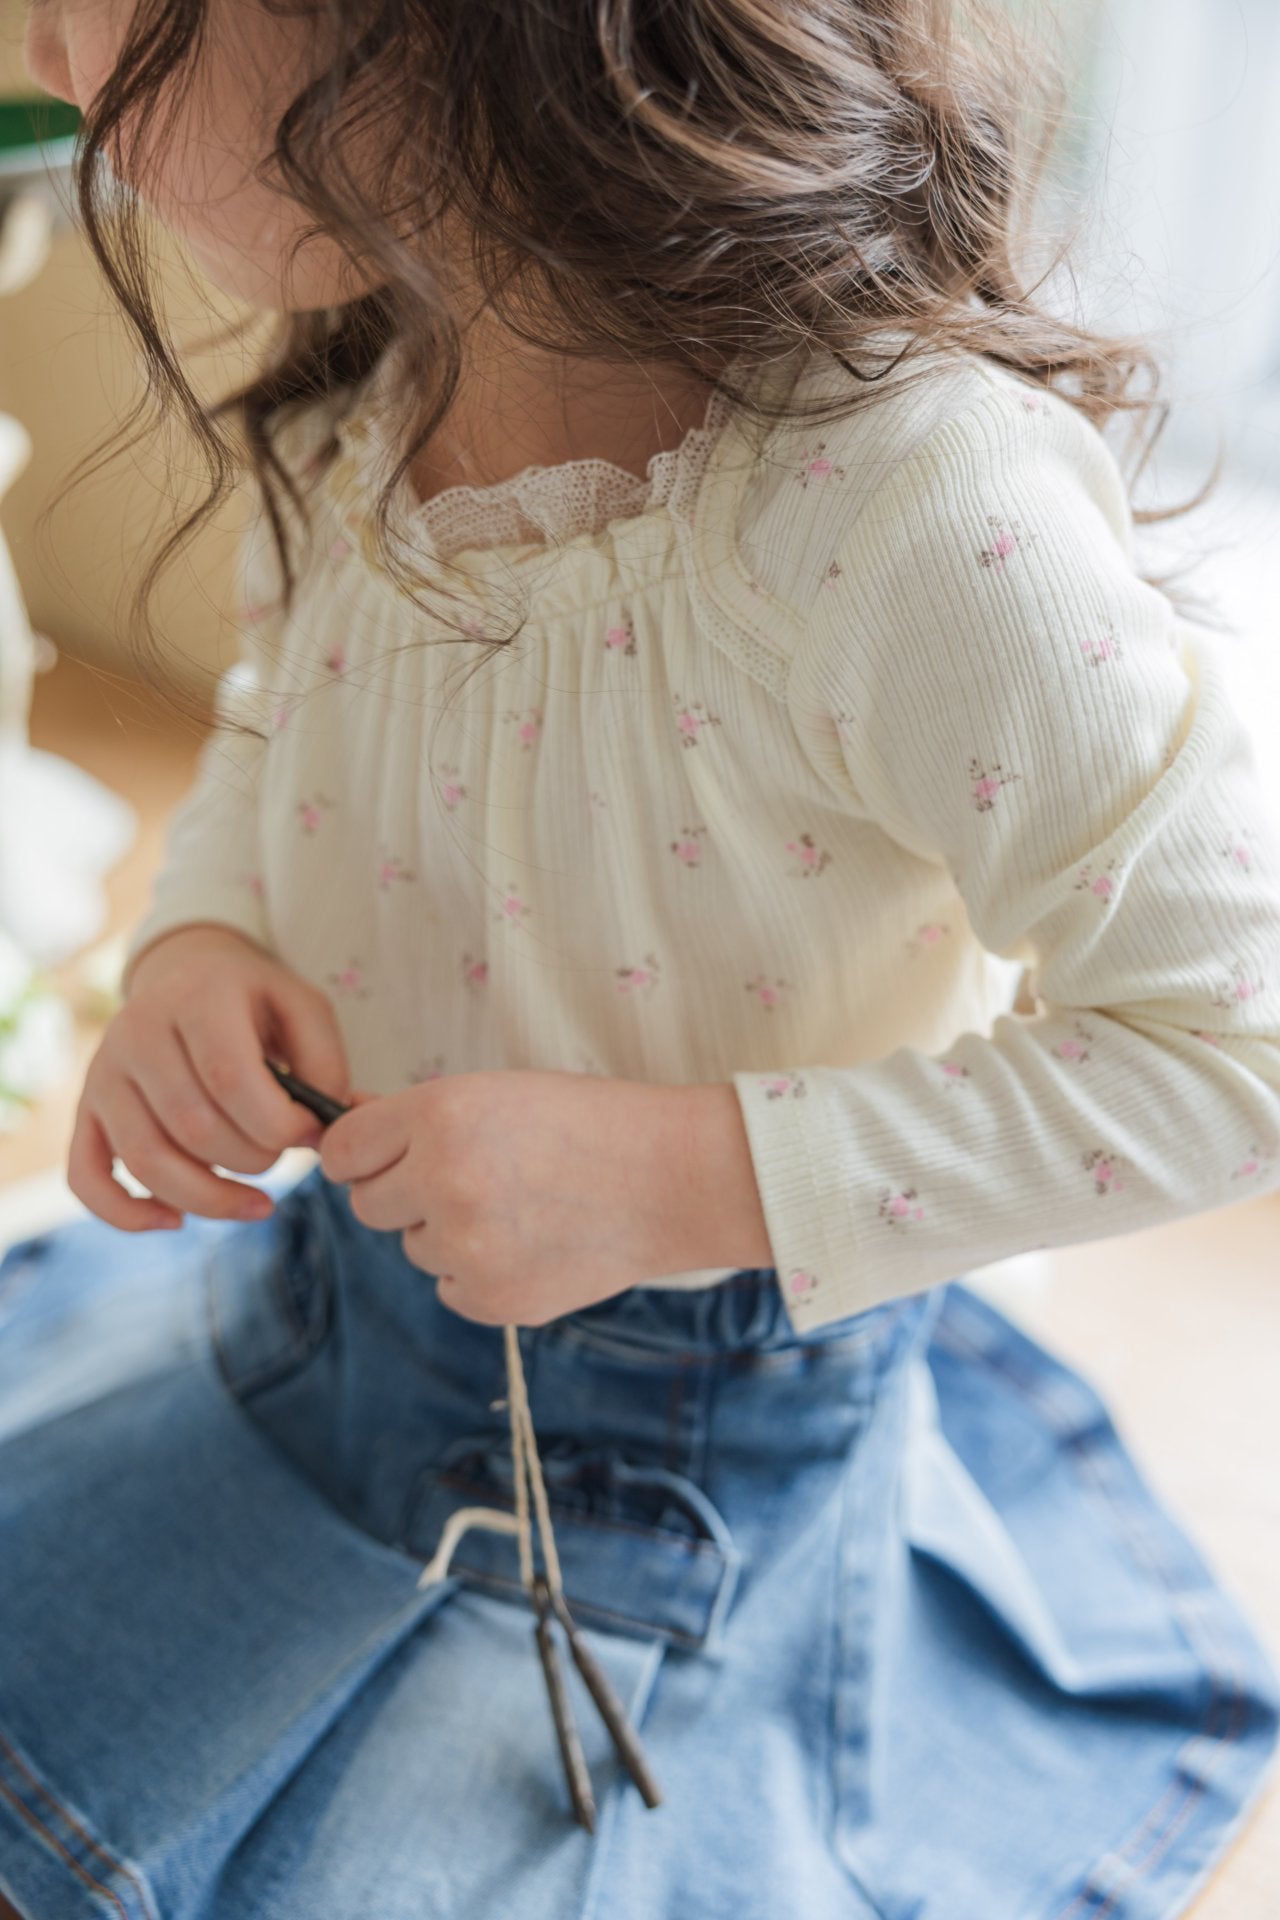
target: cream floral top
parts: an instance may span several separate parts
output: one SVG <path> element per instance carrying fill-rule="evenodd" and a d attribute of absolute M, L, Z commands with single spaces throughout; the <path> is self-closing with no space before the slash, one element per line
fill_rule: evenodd
<path fill-rule="evenodd" d="M 329 426 L 313 407 L 282 436 L 318 527 L 292 616 L 282 620 L 263 522 L 248 539 L 241 658 L 221 679 L 219 705 L 266 736 L 210 735 L 195 784 L 172 817 L 166 861 L 127 956 L 188 919 L 234 926 L 331 995 L 357 1087 L 387 1093 L 443 1073 L 547 1067 L 668 1083 L 732 1081 L 740 1101 L 785 1307 L 800 1333 L 1021 1251 L 1134 1232 L 1280 1186 L 1280 847 L 1216 653 L 1223 642 L 1137 578 L 1130 507 L 1109 445 L 1074 407 L 976 356 L 948 353 L 870 390 L 829 355 L 789 356 L 756 376 L 770 388 L 875 399 L 831 424 L 759 424 L 717 394 L 702 425 L 637 477 L 601 460 L 529 469 L 502 485 L 397 499 L 394 527 L 477 636 L 523 628 L 508 648 L 475 645 L 408 600 L 376 559 L 368 518 L 388 457 L 382 378 L 375 375 L 328 466 L 317 460 Z M 705 1286 L 724 1269 L 650 1276 L 651 1285 Z M 1036 1013 L 1011 1011 L 1025 967 Z"/>

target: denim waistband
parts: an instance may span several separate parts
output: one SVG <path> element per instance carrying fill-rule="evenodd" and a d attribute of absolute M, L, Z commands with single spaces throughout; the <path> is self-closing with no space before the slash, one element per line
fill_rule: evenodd
<path fill-rule="evenodd" d="M 668 1288 L 652 1284 L 636 1286 L 564 1317 L 559 1324 L 642 1346 L 696 1353 L 745 1350 L 768 1351 L 825 1346 L 835 1343 L 877 1345 L 894 1333 L 904 1334 L 931 1310 L 931 1291 L 881 1303 L 801 1334 L 791 1326 L 776 1268 L 739 1269 L 721 1280 L 699 1288 Z"/>
<path fill-rule="evenodd" d="M 553 1324 L 631 1347 L 699 1354 L 828 1346 L 833 1343 L 880 1345 L 891 1336 L 905 1338 L 940 1305 L 940 1287 L 884 1302 L 800 1335 L 791 1325 L 776 1268 L 738 1269 L 719 1281 L 693 1288 L 638 1284 L 559 1318 Z M 353 1254 L 358 1246 L 364 1284 L 392 1290 L 407 1312 L 426 1286 L 434 1294 L 434 1278 L 408 1260 L 397 1235 L 373 1232 L 353 1215 L 348 1189 L 326 1180 L 318 1166 L 310 1170 L 283 1201 L 285 1209 L 320 1213 L 329 1232 L 322 1235 L 341 1263 L 343 1244 Z"/>

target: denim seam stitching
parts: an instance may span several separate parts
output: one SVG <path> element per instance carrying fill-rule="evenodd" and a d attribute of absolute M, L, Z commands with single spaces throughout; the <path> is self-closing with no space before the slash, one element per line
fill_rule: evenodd
<path fill-rule="evenodd" d="M 1211 1741 L 1220 1760 L 1228 1744 L 1238 1739 L 1244 1723 L 1244 1700 L 1232 1668 L 1224 1675 L 1218 1670 L 1216 1650 L 1189 1624 L 1178 1594 L 1165 1575 L 1161 1562 L 1146 1553 L 1136 1532 L 1091 1458 L 1097 1441 L 1059 1434 L 1078 1466 L 1087 1466 L 1135 1563 L 1154 1571 L 1164 1588 L 1184 1634 L 1209 1675 L 1212 1690 L 1203 1726 L 1180 1747 L 1176 1765 L 1193 1741 Z M 1067 1920 L 1086 1903 L 1095 1908 L 1090 1920 L 1102 1920 L 1155 1865 L 1164 1849 L 1155 1847 L 1119 1881 L 1113 1869 L 1110 1875 L 1114 1885 L 1109 1893 L 1094 1873 L 1108 1862 L 1123 1862 L 1123 1855 L 1140 1841 L 1178 1782 L 1171 1780 L 1158 1800 L 1122 1846 L 1109 1848 L 1066 1904 L 1055 1908 L 1048 1920 Z M 1044 1398 L 993 1352 L 954 1328 L 948 1329 L 947 1342 L 954 1351 L 967 1354 L 1009 1379 L 1021 1394 L 1045 1416 Z M 1213 1770 L 1211 1766 L 1191 1787 L 1185 1787 L 1181 1815 L 1175 1826 L 1173 1812 L 1155 1834 L 1157 1842 L 1163 1834 L 1166 1848 L 1205 1791 Z M 1210 1731 L 1220 1699 L 1239 1709 L 1230 1728 L 1219 1734 Z"/>
<path fill-rule="evenodd" d="M 155 1910 L 143 1882 L 132 1869 L 109 1852 L 52 1793 L 44 1782 L 37 1777 L 1 1732 L 0 1747 L 11 1758 L 14 1768 L 29 1779 L 34 1788 L 75 1834 L 117 1874 L 136 1889 L 145 1915 L 151 1920 L 155 1920 Z M 85 1883 L 110 1898 L 127 1920 L 127 1909 L 118 1892 L 113 1888 L 94 1878 L 86 1866 L 71 1853 L 61 1837 L 30 1808 L 0 1770 L 0 1789 L 34 1830 L 46 1837 Z"/>

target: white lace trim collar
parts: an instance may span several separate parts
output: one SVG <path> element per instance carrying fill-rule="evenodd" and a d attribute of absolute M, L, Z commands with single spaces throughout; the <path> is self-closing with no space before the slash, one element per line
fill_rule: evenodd
<path fill-rule="evenodd" d="M 608 460 L 592 457 L 548 465 L 530 465 L 506 480 L 485 485 L 457 484 L 419 502 L 405 480 L 395 494 L 391 520 L 393 535 L 416 550 L 447 560 L 468 549 L 555 543 L 601 532 L 614 520 L 634 518 L 666 506 L 673 496 L 686 497 L 736 408 L 730 396 L 715 390 L 709 397 L 702 424 L 689 429 L 676 447 L 652 455 L 644 479 Z M 330 469 L 332 487 L 340 494 L 348 528 L 360 532 L 372 520 L 372 506 L 392 470 L 392 437 L 381 405 L 395 375 L 390 354 L 370 378 L 364 397 L 336 428 L 340 452 Z M 743 355 L 725 370 L 734 381 L 742 382 L 749 371 Z"/>

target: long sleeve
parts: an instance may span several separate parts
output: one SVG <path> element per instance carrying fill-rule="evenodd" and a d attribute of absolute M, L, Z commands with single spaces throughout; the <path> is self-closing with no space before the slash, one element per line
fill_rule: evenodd
<path fill-rule="evenodd" d="M 274 624 L 270 613 L 279 579 L 269 550 L 266 519 L 259 511 L 252 518 L 240 546 L 237 660 L 219 678 L 214 702 L 218 721 L 203 744 L 192 786 L 169 815 L 163 863 L 153 885 L 151 906 L 127 944 L 123 972 L 126 980 L 132 962 L 157 938 L 182 924 L 212 921 L 228 926 L 270 952 L 260 847 L 259 784 L 271 726 L 270 663 L 261 643 Z M 234 731 L 226 722 L 254 729 L 254 733 Z"/>
<path fill-rule="evenodd" d="M 945 864 L 982 947 L 1030 964 L 1035 1015 L 997 1014 L 989 1035 L 965 1031 L 940 1056 L 909 1046 L 847 1068 L 797 1063 L 734 1075 L 776 1263 L 792 1323 L 801 1332 L 1026 1250 L 1118 1236 L 1230 1204 L 1280 1185 L 1280 845 L 1260 787 L 1250 738 L 1229 697 L 1213 639 L 1134 572 L 1131 516 L 1119 470 L 1102 436 L 1062 398 L 1041 399 L 993 377 L 978 399 L 943 422 L 858 509 L 793 657 L 786 701 L 805 755 L 843 802 L 916 858 Z"/>

